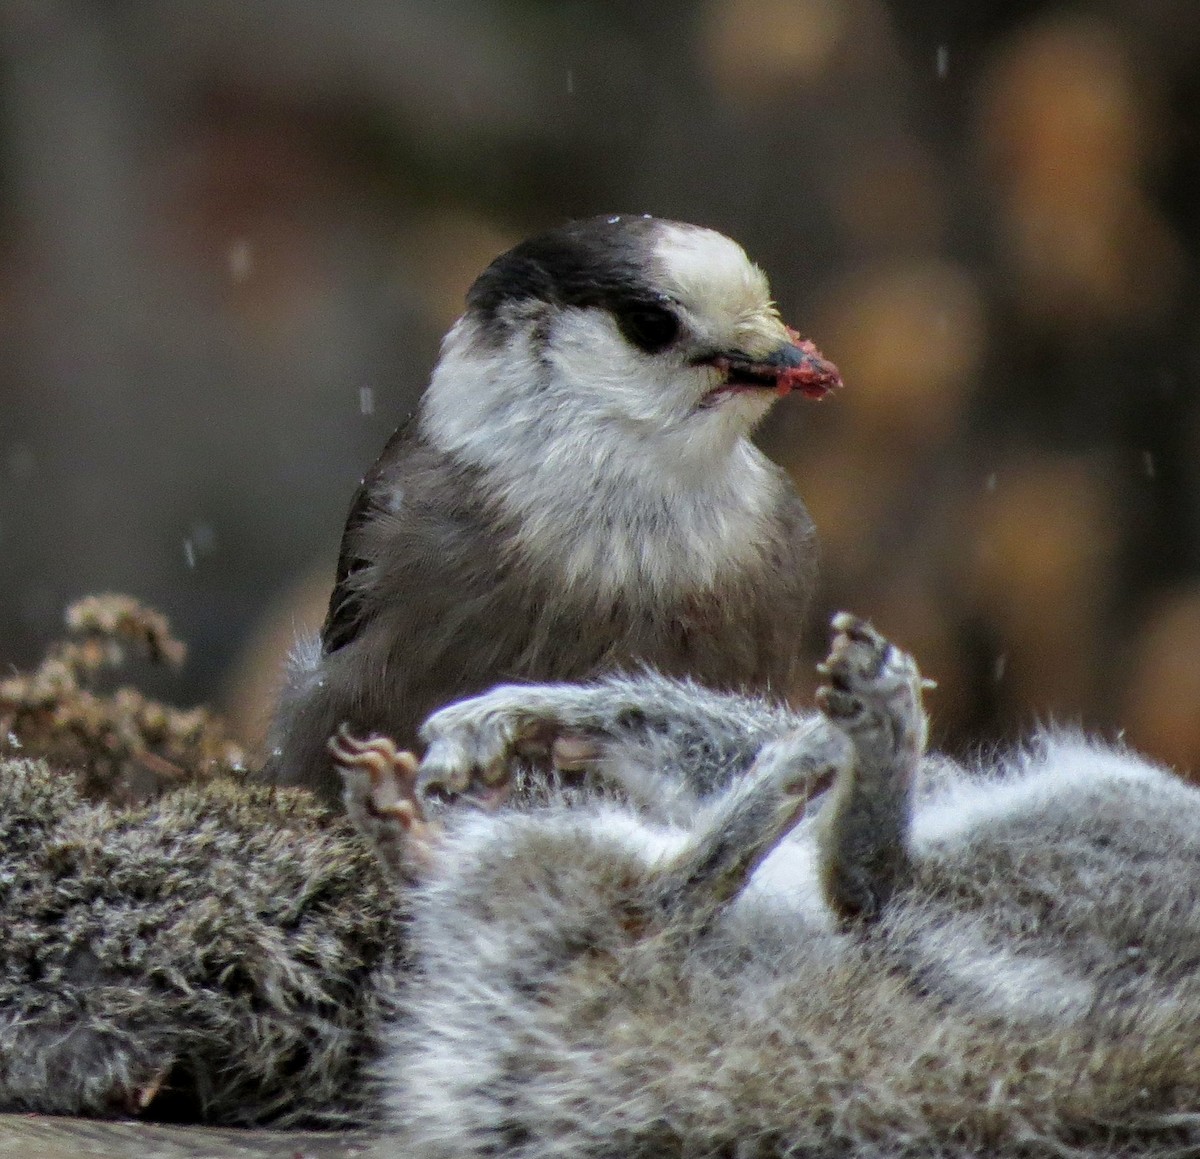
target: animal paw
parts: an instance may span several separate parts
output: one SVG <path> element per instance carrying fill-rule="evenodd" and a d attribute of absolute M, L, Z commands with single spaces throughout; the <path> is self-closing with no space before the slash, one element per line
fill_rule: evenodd
<path fill-rule="evenodd" d="M 387 869 L 401 876 L 405 865 L 429 861 L 439 828 L 426 818 L 417 789 L 418 760 L 411 752 L 400 750 L 390 738 L 376 735 L 363 739 L 354 737 L 344 722 L 327 745 L 342 778 L 344 803 L 351 821 L 370 843 Z"/>
<path fill-rule="evenodd" d="M 827 717 L 849 736 L 860 753 L 879 765 L 901 755 L 923 752 L 927 726 L 922 701 L 922 688 L 933 686 L 933 682 L 923 680 L 913 658 L 883 637 L 868 622 L 843 611 L 833 618 L 832 625 L 835 633 L 827 659 L 818 666 L 818 672 L 828 679 L 816 692 L 817 703 Z"/>
<path fill-rule="evenodd" d="M 417 775 L 417 792 L 469 797 L 474 804 L 493 808 L 506 798 L 512 787 L 514 772 L 520 760 L 532 760 L 557 772 L 572 773 L 586 770 L 601 755 L 599 742 L 564 726 L 559 708 L 540 691 L 529 686 L 502 686 L 489 693 L 450 705 L 431 715 L 420 732 L 428 746 Z"/>

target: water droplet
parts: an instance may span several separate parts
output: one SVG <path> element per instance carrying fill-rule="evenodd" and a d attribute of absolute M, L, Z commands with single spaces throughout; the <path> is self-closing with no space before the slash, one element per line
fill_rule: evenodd
<path fill-rule="evenodd" d="M 233 282 L 240 283 L 246 281 L 252 273 L 254 264 L 252 248 L 246 239 L 238 239 L 231 245 L 227 255 L 227 267 L 230 278 Z"/>
<path fill-rule="evenodd" d="M 948 45 L 942 44 L 937 47 L 935 60 L 936 74 L 939 79 L 945 79 L 948 74 L 949 62 L 949 49 Z"/>
<path fill-rule="evenodd" d="M 196 522 L 188 530 L 183 542 L 184 557 L 186 565 L 189 569 L 194 569 L 199 559 L 215 550 L 216 544 L 215 532 L 212 526 L 204 522 Z"/>
<path fill-rule="evenodd" d="M 569 69 L 566 72 L 566 90 L 568 94 L 574 94 L 574 75 L 573 70 Z"/>
<path fill-rule="evenodd" d="M 204 522 L 196 522 L 190 529 L 190 537 L 198 554 L 207 554 L 214 550 L 216 545 L 215 532 L 211 525 Z"/>
<path fill-rule="evenodd" d="M 1000 654 L 996 659 L 993 666 L 993 679 L 998 683 L 1004 678 L 1007 664 L 1007 654 Z"/>
<path fill-rule="evenodd" d="M 985 483 L 985 489 L 990 493 L 996 491 L 998 483 L 998 474 L 994 472 L 987 476 Z"/>
<path fill-rule="evenodd" d="M 1142 465 L 1143 471 L 1147 478 L 1152 479 L 1156 478 L 1156 462 L 1153 453 L 1148 450 L 1142 451 Z"/>
<path fill-rule="evenodd" d="M 375 406 L 375 401 L 373 388 L 369 386 L 364 386 L 359 388 L 359 401 L 360 413 L 365 416 L 370 416 L 374 414 Z"/>

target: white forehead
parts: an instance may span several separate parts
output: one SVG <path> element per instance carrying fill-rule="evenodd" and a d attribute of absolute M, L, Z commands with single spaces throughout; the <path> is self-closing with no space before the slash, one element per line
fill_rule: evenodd
<path fill-rule="evenodd" d="M 741 247 L 729 238 L 712 230 L 667 222 L 659 232 L 654 245 L 654 260 L 663 289 L 677 298 L 688 308 L 707 313 L 723 313 L 732 317 L 760 312 L 771 307 L 769 284 L 763 271 L 751 261 Z"/>
<path fill-rule="evenodd" d="M 736 242 L 715 231 L 676 223 L 664 223 L 653 245 L 653 261 L 657 285 L 682 306 L 695 337 L 719 347 L 729 345 L 754 356 L 764 355 L 789 339 L 773 303 L 767 278 Z"/>

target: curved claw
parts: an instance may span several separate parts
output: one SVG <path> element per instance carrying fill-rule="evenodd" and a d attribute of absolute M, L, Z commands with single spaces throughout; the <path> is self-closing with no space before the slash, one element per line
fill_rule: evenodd
<path fill-rule="evenodd" d="M 412 791 L 418 763 L 414 755 L 406 750 L 400 750 L 390 738 L 378 735 L 360 739 L 352 734 L 344 721 L 327 743 L 328 750 L 340 767 L 344 780 L 355 773 L 366 774 L 367 788 L 364 800 L 365 807 L 376 817 L 393 817 L 409 827 L 425 820 L 419 799 Z"/>
<path fill-rule="evenodd" d="M 416 780 L 417 793 L 424 795 L 439 792 L 451 796 L 460 796 L 466 793 L 474 783 L 481 782 L 488 787 L 503 783 L 506 775 L 505 763 L 497 758 L 485 760 L 477 737 L 473 745 L 460 735 L 437 738 L 430 745 L 420 765 Z"/>
<path fill-rule="evenodd" d="M 427 819 L 415 787 L 418 761 L 410 751 L 399 749 L 389 737 L 377 735 L 359 739 L 343 723 L 327 742 L 327 747 L 338 766 L 343 782 L 343 795 L 348 817 L 375 852 L 386 872 L 400 883 L 408 880 L 411 872 L 427 869 L 434 861 L 440 827 Z"/>
<path fill-rule="evenodd" d="M 828 717 L 845 728 L 858 729 L 868 717 L 875 718 L 884 707 L 913 725 L 914 735 L 920 734 L 920 746 L 924 743 L 924 714 L 921 704 L 921 692 L 934 684 L 922 678 L 913 658 L 888 640 L 867 621 L 841 611 L 831 619 L 835 634 L 827 657 L 816 669 L 827 681 L 816 690 L 815 701 Z"/>

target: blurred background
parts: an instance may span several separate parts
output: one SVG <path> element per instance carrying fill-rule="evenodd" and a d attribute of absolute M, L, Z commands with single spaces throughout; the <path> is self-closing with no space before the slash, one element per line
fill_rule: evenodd
<path fill-rule="evenodd" d="M 764 447 L 792 472 L 824 536 L 824 586 L 807 636 L 815 660 L 833 607 L 861 612 L 913 651 L 940 686 L 932 701 L 936 741 L 963 752 L 1052 719 L 1101 729 L 1200 774 L 1200 6 L 1193 0 L 577 0 L 105 0 L 0 0 L 0 666 L 28 666 L 58 632 L 65 603 L 90 591 L 122 589 L 158 605 L 192 647 L 186 671 L 163 691 L 176 702 L 217 702 L 252 741 L 268 709 L 281 654 L 296 631 L 320 623 L 350 493 L 390 432 L 411 410 L 468 284 L 492 257 L 530 232 L 593 212 L 647 212 L 706 224 L 734 236 L 768 272 L 784 315 L 841 366 L 848 388 L 820 407 L 788 401 L 761 434 Z"/>

